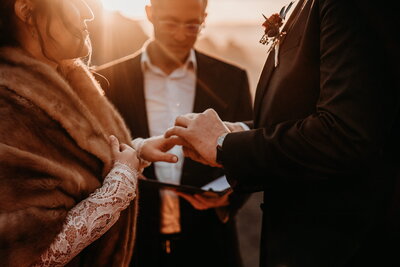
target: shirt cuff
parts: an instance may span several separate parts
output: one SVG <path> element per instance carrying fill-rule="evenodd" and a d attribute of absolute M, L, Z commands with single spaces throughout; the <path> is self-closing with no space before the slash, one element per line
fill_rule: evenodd
<path fill-rule="evenodd" d="M 249 126 L 242 122 L 238 122 L 241 127 L 242 127 L 244 131 L 246 131 L 250 130 Z"/>

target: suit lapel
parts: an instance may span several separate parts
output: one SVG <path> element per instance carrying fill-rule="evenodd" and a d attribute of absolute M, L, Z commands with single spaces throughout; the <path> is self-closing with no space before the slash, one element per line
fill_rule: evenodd
<path fill-rule="evenodd" d="M 127 106 L 131 106 L 131 103 L 135 103 L 133 109 L 135 113 L 134 116 L 139 127 L 135 127 L 136 131 L 137 132 L 133 133 L 135 137 L 137 136 L 146 138 L 150 136 L 149 132 L 149 128 L 147 114 L 145 95 L 144 86 L 144 74 L 141 67 L 140 56 L 138 61 L 133 62 L 133 71 L 132 73 L 133 77 L 132 86 L 133 92 L 132 90 L 133 95 L 132 96 L 134 101 L 130 101 L 130 104 Z M 131 98 L 126 98 L 129 99 Z"/>
<path fill-rule="evenodd" d="M 284 32 L 289 32 L 293 26 L 297 21 L 299 17 L 301 11 L 305 4 L 308 0 L 299 0 L 299 2 L 296 6 L 291 15 L 288 19 L 287 23 L 284 26 L 282 30 Z M 283 37 L 283 39 L 282 42 L 284 39 Z"/>
<path fill-rule="evenodd" d="M 212 107 L 220 112 L 227 109 L 228 105 L 223 98 L 222 93 L 216 90 L 224 87 L 219 85 L 215 74 L 219 70 L 212 64 L 207 64 L 206 60 L 202 54 L 196 52 L 197 68 L 196 79 L 196 86 L 195 99 L 194 103 L 193 112 L 198 113 L 203 112 L 210 107 Z"/>
<path fill-rule="evenodd" d="M 267 87 L 273 73 L 275 69 L 274 62 L 275 53 L 275 49 L 270 52 L 268 56 L 262 72 L 260 78 L 259 82 L 257 86 L 254 107 L 254 112 L 255 116 L 254 123 L 254 127 L 258 127 L 259 119 L 260 121 L 261 105 L 262 101 L 266 92 Z M 299 0 L 299 2 L 283 28 L 281 31 L 289 33 L 289 32 L 293 25 L 297 20 L 303 5 L 305 0 Z M 285 37 L 281 41 L 281 46 L 284 41 Z"/>
<path fill-rule="evenodd" d="M 254 127 L 258 127 L 258 124 L 260 116 L 260 111 L 262 100 L 266 90 L 269 81 L 275 68 L 274 67 L 274 60 L 275 50 L 272 50 L 269 54 L 265 64 L 257 86 L 255 98 L 254 109 L 255 118 L 254 121 Z"/>
<path fill-rule="evenodd" d="M 132 109 L 134 121 L 131 123 L 135 126 L 131 127 L 136 130 L 132 134 L 135 138 L 138 137 L 146 138 L 150 137 L 150 132 L 149 130 L 148 119 L 145 96 L 144 79 L 144 74 L 142 70 L 141 61 L 141 54 L 136 61 L 132 62 L 132 74 L 131 87 L 130 96 L 127 95 L 126 100 L 129 102 L 125 105 L 128 107 L 132 107 L 132 103 L 136 103 Z M 144 170 L 144 175 L 149 179 L 156 179 L 154 166 L 153 164 Z"/>

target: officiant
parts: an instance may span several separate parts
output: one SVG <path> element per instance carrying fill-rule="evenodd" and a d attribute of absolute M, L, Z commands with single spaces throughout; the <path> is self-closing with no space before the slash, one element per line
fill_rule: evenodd
<path fill-rule="evenodd" d="M 243 69 L 201 53 L 193 48 L 197 38 L 205 23 L 207 0 L 153 0 L 146 10 L 148 18 L 154 27 L 154 38 L 148 41 L 139 53 L 98 68 L 98 72 L 108 79 L 110 86 L 104 84 L 106 95 L 114 104 L 123 116 L 134 137 L 148 137 L 164 133 L 168 128 L 173 126 L 177 116 L 190 112 L 202 112 L 208 108 L 213 108 L 219 112 L 224 120 L 229 121 L 249 120 L 253 114 L 247 74 Z M 141 183 L 139 187 L 140 200 L 136 243 L 132 263 L 136 267 L 178 267 L 182 266 L 203 267 L 242 267 L 235 222 L 235 215 L 246 199 L 247 195 L 229 194 L 216 198 L 211 198 L 201 195 L 190 195 L 180 194 L 181 197 L 171 191 L 157 189 Z M 170 164 L 156 163 L 143 172 L 148 179 L 156 179 L 162 182 L 200 187 L 223 175 L 222 169 L 209 167 L 188 159 L 184 159 L 182 147 L 175 147 L 171 153 L 179 156 L 179 164 Z M 242 129 L 240 124 L 230 126 Z"/>

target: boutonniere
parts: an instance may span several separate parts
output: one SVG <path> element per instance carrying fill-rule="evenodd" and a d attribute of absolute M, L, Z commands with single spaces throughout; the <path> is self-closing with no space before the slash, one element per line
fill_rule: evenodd
<path fill-rule="evenodd" d="M 285 20 L 287 14 L 293 5 L 294 1 L 292 1 L 286 6 L 282 7 L 279 13 L 272 14 L 268 19 L 264 14 L 262 14 L 265 20 L 265 21 L 262 25 L 265 29 L 264 34 L 259 42 L 264 45 L 270 45 L 268 52 L 269 52 L 275 49 L 275 66 L 279 65 L 278 64 L 278 58 L 279 44 L 281 40 L 287 33 L 282 31 L 282 27 Z"/>

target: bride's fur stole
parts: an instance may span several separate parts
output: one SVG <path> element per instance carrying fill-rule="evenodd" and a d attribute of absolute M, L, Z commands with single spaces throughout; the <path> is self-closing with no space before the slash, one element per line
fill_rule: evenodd
<path fill-rule="evenodd" d="M 110 134 L 117 136 L 121 142 L 128 143 L 132 139 L 122 119 L 115 109 L 105 98 L 100 87 L 82 62 L 78 60 L 72 61 L 60 67 L 58 71 L 32 58 L 17 48 L 0 48 L 0 231 L 0 266 L 27 266 L 34 262 L 51 243 L 61 229 L 67 213 L 76 204 L 102 185 L 102 181 L 112 167 L 111 149 L 108 140 Z M 133 246 L 136 217 L 137 199 L 126 209 L 116 224 L 102 237 L 87 248 L 71 262 L 69 266 L 128 266 Z"/>

